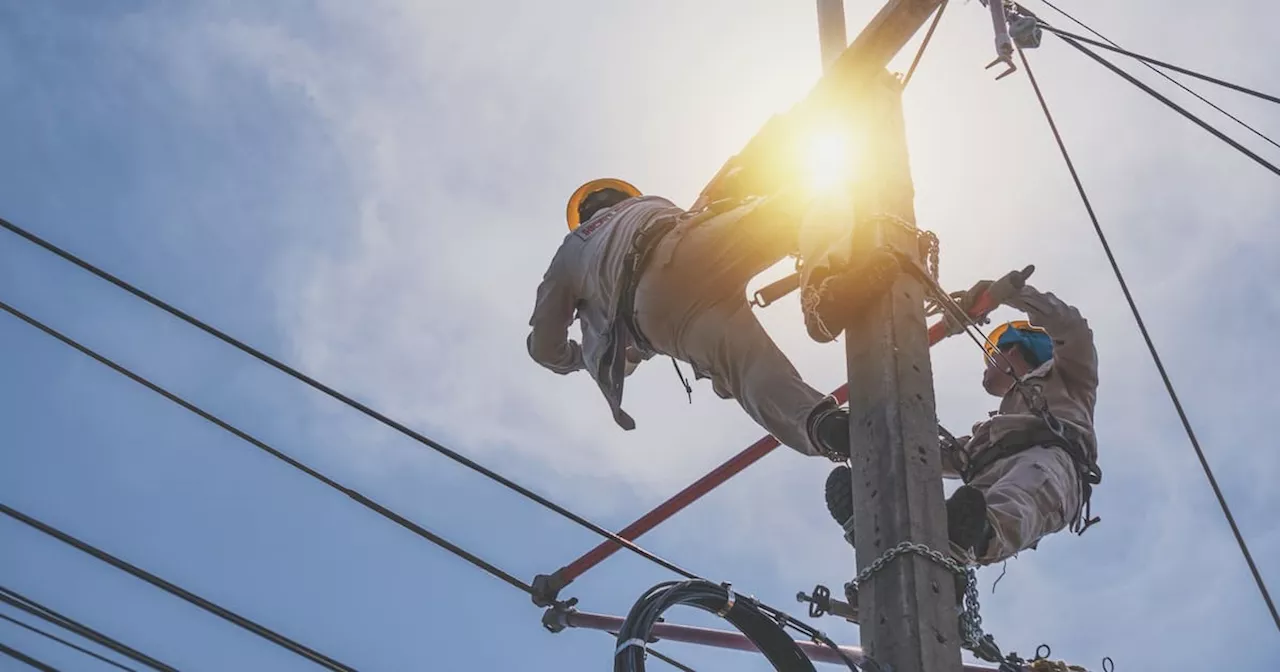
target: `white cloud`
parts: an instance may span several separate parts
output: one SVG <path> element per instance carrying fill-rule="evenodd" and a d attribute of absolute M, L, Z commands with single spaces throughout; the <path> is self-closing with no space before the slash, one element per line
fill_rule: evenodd
<path fill-rule="evenodd" d="M 640 422 L 633 434 L 615 428 L 594 385 L 584 374 L 562 379 L 536 367 L 523 352 L 535 286 L 561 235 L 563 199 L 580 180 L 615 173 L 684 203 L 765 118 L 805 92 L 818 73 L 811 10 L 780 3 L 511 3 L 500 12 L 479 3 L 317 3 L 329 39 L 293 33 L 285 24 L 245 17 L 201 24 L 201 38 L 219 57 L 267 76 L 281 96 L 304 99 L 347 161 L 359 202 L 342 204 L 360 218 L 320 223 L 340 230 L 341 245 L 300 243 L 282 262 L 281 316 L 305 368 L 432 435 L 441 435 L 492 464 L 543 462 L 533 478 L 545 486 L 573 484 L 571 500 L 596 515 L 664 497 L 761 434 L 736 409 L 700 386 L 690 407 L 666 366 L 653 362 L 629 383 L 626 406 Z M 943 237 L 944 280 L 956 287 L 1034 261 L 1038 284 L 1081 306 L 1096 328 L 1103 362 L 1100 422 L 1107 523 L 1080 540 L 1057 538 L 1012 563 L 987 624 L 1019 642 L 1065 639 L 1076 652 L 1159 646 L 1197 611 L 1228 614 L 1230 600 L 1254 600 L 1191 458 L 1023 77 L 992 83 L 984 14 L 954 6 L 907 96 L 919 218 Z M 1280 321 L 1274 291 L 1244 305 L 1230 298 L 1276 269 L 1274 217 L 1280 203 L 1268 176 L 1047 38 L 1034 63 L 1129 278 L 1214 455 L 1265 557 L 1275 563 L 1278 533 L 1265 512 L 1277 464 L 1265 415 L 1233 413 L 1236 404 L 1274 404 L 1262 357 Z M 704 505 L 697 534 L 733 551 L 772 561 L 787 584 L 847 573 L 848 559 L 821 508 L 818 486 L 825 466 L 779 454 Z M 1196 40 L 1210 24 L 1215 35 L 1247 35 L 1257 17 L 1194 3 L 1146 3 L 1081 10 L 1141 48 L 1257 82 L 1277 82 L 1262 63 Z M 972 345 L 953 340 L 933 351 L 941 419 L 960 428 L 992 407 L 977 385 L 980 364 Z M 817 348 L 803 336 L 794 299 L 762 314 L 771 332 L 819 387 L 833 388 L 844 373 L 838 347 Z M 407 460 L 385 445 L 366 454 L 365 469 L 391 473 Z M 218 88 L 195 60 L 177 60 L 197 96 Z M 1105 586 L 1077 587 L 1078 571 L 1104 575 Z M 1199 633 L 1225 644 L 1226 625 L 1203 624 Z M 1188 592 L 1183 577 L 1227 572 Z M 1233 324 L 1203 323 L 1201 314 L 1222 309 Z M 1159 32 L 1151 29 L 1145 11 L 1167 17 Z"/>

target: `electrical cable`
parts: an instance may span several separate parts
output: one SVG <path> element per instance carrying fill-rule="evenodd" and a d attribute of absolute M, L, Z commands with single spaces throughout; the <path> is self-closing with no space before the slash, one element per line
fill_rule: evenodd
<path fill-rule="evenodd" d="M 1133 52 L 1096 40 L 1053 27 L 1042 22 L 1040 27 L 1061 37 L 1068 38 L 1133 58 L 1147 64 L 1166 69 L 1243 93 L 1274 103 L 1280 103 L 1280 98 L 1220 79 Z"/>
<path fill-rule="evenodd" d="M 1209 483 L 1276 626 L 1280 631 L 1280 616 L 1231 510 L 1209 464 L 1184 408 L 1143 319 L 1097 216 L 1038 83 L 1023 52 L 1019 50 L 1023 65 L 1043 112 L 1107 258 L 1158 372 Z"/>
<path fill-rule="evenodd" d="M 23 312 L 0 300 L 0 309 L 88 357 L 165 398 L 192 413 L 281 460 L 324 484 L 336 489 L 425 539 L 455 554 L 509 585 L 531 594 L 533 589 L 528 585 L 480 558 L 390 510 L 303 464 L 220 418 L 119 364 Z M 7 507 L 0 503 L 0 513 L 23 516 Z M 803 626 L 798 620 L 791 624 Z"/>
<path fill-rule="evenodd" d="M 1143 62 L 1144 66 L 1150 70 L 1230 119 L 1272 145 L 1280 149 L 1280 144 L 1248 123 L 1214 103 L 1170 75 L 1148 63 Z M 1120 45 L 1066 11 L 1058 7 L 1048 0 L 1039 0 L 1056 12 L 1108 44 L 1120 49 Z M 1020 5 L 1019 9 L 1025 11 Z"/>
<path fill-rule="evenodd" d="M 133 668 L 127 667 L 115 661 L 44 630 L 4 614 L 0 612 L 0 619 L 10 623 L 86 655 L 101 661 L 119 669 L 131 672 L 138 672 Z"/>
<path fill-rule="evenodd" d="M 70 535 L 0 502 L 0 513 L 10 517 L 136 577 L 282 647 L 323 667 L 344 672 L 356 672 L 352 668 L 253 621 L 214 603 Z"/>
<path fill-rule="evenodd" d="M 939 5 L 935 13 L 932 21 L 904 77 L 901 85 L 905 88 L 912 78 L 926 50 L 948 4 L 948 0 L 943 0 Z"/>
<path fill-rule="evenodd" d="M 142 653 L 108 636 L 5 587 L 0 585 L 0 601 L 111 650 L 160 672 L 178 672 L 175 668 Z"/>
<path fill-rule="evenodd" d="M 1189 87 L 1167 73 L 1146 62 L 1141 62 L 1145 67 L 1235 122 L 1275 147 L 1280 148 L 1280 142 L 1276 141 L 1256 128 Z M 1048 0 L 1041 0 L 1041 2 L 1085 30 L 1107 43 L 1115 47 L 1120 47 L 1120 45 L 1069 13 L 1059 8 Z M 1024 8 L 1018 5 L 1019 10 L 1033 16 Z"/>
<path fill-rule="evenodd" d="M 19 661 L 33 668 L 42 672 L 59 672 L 59 670 L 32 657 L 8 646 L 0 642 L 0 653 Z"/>
<path fill-rule="evenodd" d="M 239 350 L 387 426 L 465 467 L 474 471 L 596 534 L 612 541 L 656 564 L 687 578 L 698 578 L 696 575 L 666 560 L 628 540 L 594 523 L 564 507 L 391 418 L 212 326 L 67 251 L 4 219 L 0 219 L 0 227 L 46 250 Z"/>
<path fill-rule="evenodd" d="M 1258 155 L 1210 124 L 1115 65 L 1073 39 L 1062 35 L 1058 35 L 1059 39 L 1081 52 L 1180 114 L 1200 127 L 1275 174 L 1280 175 L 1280 168 Z"/>
<path fill-rule="evenodd" d="M 4 302 L 0 300 L 0 309 L 157 394 L 311 477 L 351 498 L 360 504 L 510 585 L 528 594 L 533 594 L 531 586 L 497 567 L 356 491 L 346 487 L 285 453 L 271 446 L 179 396 Z"/>
<path fill-rule="evenodd" d="M 724 618 L 747 637 L 776 669 L 782 672 L 814 672 L 813 664 L 784 630 L 780 622 L 766 612 L 751 598 L 733 593 L 729 588 L 703 580 L 661 583 L 646 591 L 632 607 L 617 634 L 618 647 L 615 651 L 615 672 L 643 672 L 646 647 L 651 638 L 650 632 L 665 611 L 675 606 L 692 606 Z M 845 657 L 851 671 L 858 668 Z"/>
<path fill-rule="evenodd" d="M 683 672 L 697 672 L 692 668 L 687 666 L 663 654 L 652 648 L 646 648 L 648 654 Z M 610 635 L 616 639 L 619 633 L 611 630 L 604 630 L 606 634 Z"/>

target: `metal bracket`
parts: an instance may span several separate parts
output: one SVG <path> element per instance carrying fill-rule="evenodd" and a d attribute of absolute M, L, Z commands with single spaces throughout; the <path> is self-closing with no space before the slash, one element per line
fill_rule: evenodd
<path fill-rule="evenodd" d="M 796 593 L 797 602 L 805 602 L 809 603 L 808 615 L 812 618 L 818 618 L 825 615 L 831 615 L 840 617 L 852 623 L 857 624 L 859 615 L 856 598 L 850 602 L 845 602 L 832 598 L 830 589 L 820 584 L 814 587 L 811 595 L 807 595 L 803 592 Z"/>
<path fill-rule="evenodd" d="M 564 602 L 557 602 L 547 609 L 542 618 L 542 624 L 545 629 L 553 634 L 561 632 L 569 627 L 567 621 L 567 615 L 574 610 L 578 600 L 577 598 L 573 598 Z"/>
<path fill-rule="evenodd" d="M 551 607 L 557 604 L 558 593 L 569 583 L 563 579 L 562 570 L 558 570 L 550 575 L 539 574 L 535 577 L 532 583 L 531 597 L 534 604 L 540 607 Z"/>
<path fill-rule="evenodd" d="M 1006 63 L 1007 69 L 1002 73 L 996 76 L 996 80 L 1000 80 L 1016 71 L 1017 68 L 1012 59 L 1014 52 L 1014 42 L 1010 35 L 1010 28 L 1007 18 L 1004 0 L 983 0 L 983 4 L 989 7 L 995 36 L 994 40 L 997 57 L 984 68 L 989 69 L 1001 63 Z"/>
<path fill-rule="evenodd" d="M 1041 45 L 1042 31 L 1039 21 L 1034 16 L 1016 15 L 1009 21 L 1009 34 L 1015 45 L 1020 49 L 1032 49 L 1037 48 Z"/>

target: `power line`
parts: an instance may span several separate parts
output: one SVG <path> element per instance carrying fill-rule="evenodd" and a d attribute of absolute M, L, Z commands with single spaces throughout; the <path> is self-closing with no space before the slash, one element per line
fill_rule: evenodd
<path fill-rule="evenodd" d="M 1145 92 L 1243 154 L 1277 175 L 1280 175 L 1280 169 L 1213 126 L 1123 70 L 1073 39 L 1062 35 L 1057 35 L 1060 39 Z"/>
<path fill-rule="evenodd" d="M 1280 149 L 1280 144 L 1248 123 L 1208 99 L 1165 72 L 1146 62 L 1141 62 L 1145 67 L 1230 119 L 1272 145 Z M 1077 25 L 1110 45 L 1119 48 L 1120 45 L 1066 11 L 1058 7 L 1048 0 L 1041 0 L 1041 2 Z"/>
<path fill-rule="evenodd" d="M 356 672 L 352 668 L 253 621 L 197 595 L 51 526 L 14 509 L 0 502 L 0 512 L 31 527 L 136 577 L 282 647 L 329 669 L 344 672 Z"/>
<path fill-rule="evenodd" d="M 168 390 L 0 300 L 0 309 L 157 394 L 311 477 L 351 498 L 360 504 L 512 586 L 531 595 L 533 590 L 531 586 L 497 567 L 356 491 L 346 487 L 314 469 Z"/>
<path fill-rule="evenodd" d="M 57 669 L 29 656 L 0 642 L 0 653 L 17 660 L 29 666 L 42 672 L 60 672 Z"/>
<path fill-rule="evenodd" d="M 1218 484 L 1188 417 L 1143 319 L 1097 216 L 1038 83 L 1023 52 L 1018 50 L 1030 82 L 1089 217 L 1154 363 L 1211 487 L 1263 598 L 1278 629 L 1280 629 L 1280 617 L 1270 595 L 1263 578 L 1252 556 L 1222 491 Z"/>
<path fill-rule="evenodd" d="M 656 564 L 692 580 L 700 577 L 668 561 L 496 472 L 319 381 L 214 327 L 63 249 L 1 218 L 0 227 L 62 258 L 245 353 L 416 441 L 461 465 L 478 473 L 596 534 L 612 541 Z"/>
<path fill-rule="evenodd" d="M 0 586 L 0 601 L 54 625 L 62 628 L 160 672 L 179 672 L 174 668 L 138 651 L 104 634 L 53 610 L 10 589 Z"/>
<path fill-rule="evenodd" d="M 1066 37 L 1123 55 L 1130 57 L 1145 63 L 1169 70 L 1240 92 L 1274 103 L 1280 103 L 1280 98 L 1214 77 L 1156 59 L 1112 45 L 1058 29 L 1042 22 L 1043 28 L 1061 37 Z"/>
<path fill-rule="evenodd" d="M 528 594 L 532 594 L 533 587 L 486 561 L 422 527 L 358 492 L 346 487 L 299 461 L 185 399 L 84 345 L 1 300 L 0 309 L 157 394 L 334 489 L 339 491 L 361 504 L 474 565 L 506 583 Z M 680 669 L 688 669 L 680 663 L 655 651 L 654 656 Z M 0 512 L 13 516 L 16 512 L 0 503 Z"/>
<path fill-rule="evenodd" d="M 11 623 L 19 627 L 66 646 L 88 656 L 92 657 L 117 668 L 131 672 L 138 672 L 113 660 L 39 628 L 4 614 L 0 613 L 0 619 Z"/>

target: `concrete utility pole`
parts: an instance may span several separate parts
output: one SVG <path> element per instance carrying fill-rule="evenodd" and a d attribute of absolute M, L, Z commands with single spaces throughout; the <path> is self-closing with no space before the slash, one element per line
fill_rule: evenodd
<path fill-rule="evenodd" d="M 912 275 L 903 272 L 883 295 L 845 326 L 849 395 L 856 555 L 859 571 L 902 541 L 913 541 L 946 553 L 948 542 L 923 287 Z M 879 246 L 889 246 L 918 261 L 920 254 L 915 232 L 914 199 L 902 111 L 900 82 L 882 69 L 939 5 L 940 0 L 890 0 L 845 52 L 832 62 L 824 59 L 838 33 L 843 42 L 843 12 L 820 0 L 818 6 L 826 78 L 814 93 L 826 101 L 851 99 L 864 127 L 854 130 L 861 141 L 855 162 L 869 168 L 857 176 L 854 192 L 854 260 Z M 958 672 L 962 669 L 954 581 L 950 571 L 920 555 L 908 554 L 894 559 L 859 588 L 858 604 L 862 646 L 872 659 L 895 672 Z M 906 228 L 871 216 L 886 215 L 907 222 Z M 841 30 L 822 25 L 839 18 Z"/>

